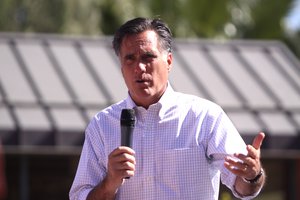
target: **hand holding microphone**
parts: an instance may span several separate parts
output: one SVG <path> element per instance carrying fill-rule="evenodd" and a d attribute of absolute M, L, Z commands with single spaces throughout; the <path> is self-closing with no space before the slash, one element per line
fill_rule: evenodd
<path fill-rule="evenodd" d="M 133 149 L 131 148 L 132 146 L 133 131 L 135 126 L 135 113 L 133 109 L 123 109 L 121 113 L 120 120 L 120 140 L 121 146 L 112 151 L 109 156 L 108 163 L 108 176 L 110 180 L 113 180 L 117 186 L 116 188 L 123 183 L 124 179 L 129 179 L 129 177 L 134 175 L 135 165 L 135 159 L 134 155 L 135 153 Z"/>
<path fill-rule="evenodd" d="M 120 123 L 121 127 L 121 146 L 126 146 L 132 148 L 132 143 L 133 131 L 135 124 L 135 113 L 133 109 L 123 109 L 121 115 Z M 129 179 L 131 177 L 126 177 L 126 179 Z"/>
<path fill-rule="evenodd" d="M 132 148 L 132 144 L 133 132 L 135 124 L 135 114 L 133 109 L 123 109 L 121 113 L 120 120 L 120 141 L 121 145 L 110 153 L 108 159 L 108 170 L 107 179 L 113 182 L 117 189 L 124 181 L 124 179 L 129 179 L 129 177 L 134 175 L 135 165 L 135 159 L 134 155 L 135 153 Z"/>
<path fill-rule="evenodd" d="M 135 111 L 132 109 L 123 109 L 121 113 L 120 123 L 121 127 L 121 146 L 126 146 L 131 148 L 132 146 L 132 138 L 133 132 L 135 125 Z M 126 179 L 129 179 L 131 177 L 126 177 Z"/>

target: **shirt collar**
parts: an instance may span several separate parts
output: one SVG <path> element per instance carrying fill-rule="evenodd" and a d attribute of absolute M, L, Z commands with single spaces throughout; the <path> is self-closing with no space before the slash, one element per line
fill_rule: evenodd
<path fill-rule="evenodd" d="M 175 101 L 175 93 L 172 87 L 168 81 L 168 84 L 166 90 L 158 102 L 154 104 L 150 105 L 148 109 L 151 109 L 156 108 L 158 111 L 159 118 L 162 119 L 163 117 L 170 108 L 171 108 Z M 126 101 L 126 107 L 129 108 L 137 109 L 138 107 L 133 100 L 129 94 L 128 92 L 128 95 L 125 101 Z"/>
<path fill-rule="evenodd" d="M 133 108 L 137 107 L 137 106 L 131 97 L 128 91 L 128 95 L 125 101 L 126 101 L 126 108 Z"/>

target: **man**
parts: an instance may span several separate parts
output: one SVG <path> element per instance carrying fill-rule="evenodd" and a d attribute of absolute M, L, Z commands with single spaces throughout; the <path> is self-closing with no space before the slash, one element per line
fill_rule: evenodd
<path fill-rule="evenodd" d="M 168 76 L 172 66 L 172 39 L 170 29 L 159 19 L 151 19 L 137 18 L 127 22 L 116 32 L 113 42 L 113 47 L 120 61 L 122 74 L 128 89 L 128 97 L 122 101 L 111 106 L 98 113 L 87 127 L 85 140 L 77 172 L 70 193 L 70 199 L 89 199 L 93 200 L 108 199 L 137 199 L 141 200 L 150 199 L 199 199 L 203 200 L 218 199 L 220 181 L 231 189 L 234 195 L 240 198 L 249 199 L 257 195 L 263 186 L 265 178 L 260 161 L 260 147 L 265 135 L 260 132 L 254 140 L 253 145 L 246 146 L 235 128 L 222 109 L 217 105 L 201 98 L 176 92 L 172 88 L 168 81 Z M 120 115 L 123 108 L 134 108 L 136 115 L 136 123 L 133 135 L 133 148 L 120 146 Z"/>

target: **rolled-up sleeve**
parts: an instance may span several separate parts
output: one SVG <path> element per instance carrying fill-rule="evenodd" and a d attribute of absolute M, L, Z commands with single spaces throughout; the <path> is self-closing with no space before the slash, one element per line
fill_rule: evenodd
<path fill-rule="evenodd" d="M 104 159 L 100 159 L 105 157 L 103 151 L 100 151 L 102 143 L 100 136 L 99 131 L 94 121 L 92 121 L 87 128 L 85 132 L 85 139 L 80 158 L 76 174 L 72 185 L 69 194 L 70 200 L 85 200 L 90 191 L 103 180 L 106 174 L 106 166 L 104 163 Z"/>

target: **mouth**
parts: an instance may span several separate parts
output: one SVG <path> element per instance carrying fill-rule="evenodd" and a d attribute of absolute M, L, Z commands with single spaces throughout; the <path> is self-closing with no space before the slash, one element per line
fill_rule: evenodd
<path fill-rule="evenodd" d="M 141 85 L 147 85 L 151 82 L 151 78 L 146 75 L 147 74 L 143 74 L 139 76 L 136 76 L 135 79 L 135 83 Z"/>
<path fill-rule="evenodd" d="M 136 83 L 140 85 L 147 86 L 149 85 L 149 80 L 143 79 L 140 79 L 136 80 Z"/>
<path fill-rule="evenodd" d="M 147 81 L 144 80 L 136 80 L 137 83 L 143 83 Z"/>

